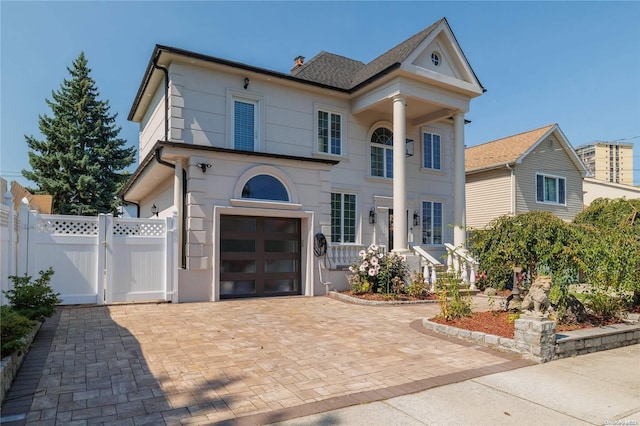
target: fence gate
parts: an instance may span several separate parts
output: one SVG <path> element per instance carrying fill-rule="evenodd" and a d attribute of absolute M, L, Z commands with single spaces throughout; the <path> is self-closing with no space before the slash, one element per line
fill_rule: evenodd
<path fill-rule="evenodd" d="M 114 218 L 107 216 L 106 225 L 106 303 L 148 300 L 167 300 L 167 296 L 172 294 L 171 284 L 172 280 L 172 231 L 167 229 L 171 221 L 148 219 Z"/>
<path fill-rule="evenodd" d="M 39 271 L 53 267 L 54 271 L 51 281 L 52 290 L 61 294 L 62 304 L 96 304 L 150 300 L 177 300 L 177 241 L 174 227 L 176 216 L 161 219 L 115 218 L 111 215 L 100 215 L 96 217 L 57 215 L 41 215 L 24 207 L 20 214 L 20 232 L 18 240 L 18 275 L 27 274 L 37 278 Z"/>

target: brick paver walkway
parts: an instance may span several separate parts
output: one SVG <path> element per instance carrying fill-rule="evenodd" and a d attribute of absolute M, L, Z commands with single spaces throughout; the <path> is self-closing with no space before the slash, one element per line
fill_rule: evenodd
<path fill-rule="evenodd" d="M 417 320 L 437 314 L 438 305 L 384 306 L 361 306 L 323 297 L 293 297 L 285 298 L 226 301 L 217 303 L 151 304 L 64 308 L 27 419 L 27 424 L 62 424 L 67 425 L 100 424 L 209 424 L 228 421 L 244 424 L 262 424 L 404 394 L 530 364 L 512 355 L 503 354 L 424 331 Z"/>

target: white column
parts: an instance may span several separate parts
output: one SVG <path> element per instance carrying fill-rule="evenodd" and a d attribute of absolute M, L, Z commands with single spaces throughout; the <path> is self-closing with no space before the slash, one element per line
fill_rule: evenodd
<path fill-rule="evenodd" d="M 466 211 L 465 188 L 465 155 L 464 132 L 464 113 L 460 111 L 454 115 L 454 216 L 453 220 L 454 228 L 454 246 L 464 247 L 466 243 Z"/>
<path fill-rule="evenodd" d="M 396 96 L 393 100 L 393 199 L 394 225 L 393 252 L 406 252 L 408 248 L 407 239 L 407 225 L 406 202 L 407 195 L 406 190 L 406 178 L 405 161 L 406 149 L 405 145 L 406 135 L 406 123 L 405 98 L 401 96 Z"/>

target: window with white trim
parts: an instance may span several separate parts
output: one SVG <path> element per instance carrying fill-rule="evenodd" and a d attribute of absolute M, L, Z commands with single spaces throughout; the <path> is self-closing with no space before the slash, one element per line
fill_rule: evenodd
<path fill-rule="evenodd" d="M 317 151 L 323 153 L 335 155 L 342 155 L 342 136 L 343 132 L 342 115 L 338 113 L 321 110 L 317 110 Z"/>
<path fill-rule="evenodd" d="M 441 136 L 435 133 L 425 132 L 423 134 L 423 156 L 422 167 L 426 169 L 441 170 Z"/>
<path fill-rule="evenodd" d="M 443 206 L 441 202 L 429 201 L 422 201 L 422 244 L 434 245 L 435 244 L 442 244 L 443 228 Z"/>
<path fill-rule="evenodd" d="M 548 203 L 566 205 L 566 179 L 561 177 L 540 174 L 536 174 L 536 201 L 540 203 Z"/>
<path fill-rule="evenodd" d="M 393 178 L 393 134 L 390 129 L 383 127 L 379 127 L 373 132 L 370 140 L 371 144 L 370 152 L 371 154 L 370 160 L 371 172 L 371 176 Z"/>
<path fill-rule="evenodd" d="M 249 99 L 242 99 L 233 97 L 233 149 L 247 151 L 255 151 L 257 146 L 258 128 L 258 118 L 259 114 L 258 109 L 259 105 L 257 101 Z"/>
<path fill-rule="evenodd" d="M 331 242 L 336 243 L 355 243 L 356 239 L 356 195 L 345 193 L 331 193 Z"/>

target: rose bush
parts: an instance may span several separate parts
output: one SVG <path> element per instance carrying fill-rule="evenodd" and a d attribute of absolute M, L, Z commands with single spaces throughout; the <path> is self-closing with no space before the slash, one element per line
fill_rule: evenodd
<path fill-rule="evenodd" d="M 352 292 L 358 294 L 370 292 L 374 292 L 387 294 L 394 293 L 404 293 L 405 283 L 408 273 L 408 269 L 405 256 L 393 252 L 387 253 L 375 244 L 371 244 L 366 250 L 361 250 L 359 254 L 359 261 L 350 266 L 349 270 L 351 273 L 348 277 Z"/>

